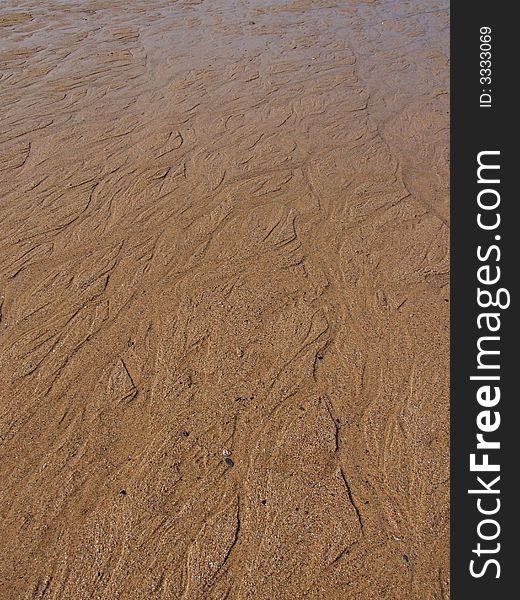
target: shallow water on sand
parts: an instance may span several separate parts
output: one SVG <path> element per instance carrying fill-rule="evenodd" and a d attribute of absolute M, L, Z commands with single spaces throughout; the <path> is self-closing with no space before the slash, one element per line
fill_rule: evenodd
<path fill-rule="evenodd" d="M 395 599 L 449 598 L 448 328 L 449 311 L 448 84 L 448 7 L 443 1 L 338 0 L 12 1 L 0 3 L 0 481 L 0 598 L 68 598 Z"/>

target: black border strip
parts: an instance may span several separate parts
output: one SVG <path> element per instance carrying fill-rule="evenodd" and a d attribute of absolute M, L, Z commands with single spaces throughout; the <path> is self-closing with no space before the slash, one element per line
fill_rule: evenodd
<path fill-rule="evenodd" d="M 518 50 L 514 33 L 513 4 L 505 2 L 458 1 L 451 4 L 451 272 L 451 594 L 453 600 L 505 599 L 514 596 L 514 544 L 518 518 L 512 514 L 518 504 L 512 488 L 518 468 L 519 449 L 512 443 L 519 394 L 513 387 L 513 363 L 519 353 L 514 344 L 513 318 L 516 298 L 511 287 L 518 269 L 515 263 L 517 251 L 514 232 L 516 207 L 520 202 L 513 184 L 519 170 L 512 165 L 518 153 L 513 147 L 513 129 L 518 129 L 518 119 L 512 107 L 516 78 Z M 500 369 L 477 369 L 477 341 L 487 330 L 478 328 L 477 321 L 479 314 L 492 311 L 500 314 L 499 340 L 485 341 L 500 351 L 500 355 L 486 356 L 488 364 L 499 362 Z M 495 230 L 482 230 L 477 223 L 478 208 L 477 197 L 482 188 L 494 188 L 501 197 L 497 210 L 484 213 L 491 223 L 492 214 L 500 213 L 500 226 Z M 485 410 L 491 411 L 490 417 L 495 424 L 496 412 L 500 412 L 500 425 L 496 431 L 484 435 L 486 439 L 500 441 L 500 450 L 477 450 L 478 414 Z M 500 375 L 500 401 L 494 408 L 484 407 L 477 402 L 477 390 L 490 382 L 470 380 L 471 375 Z M 499 184 L 479 184 L 477 178 L 478 154 L 484 151 L 500 151 L 500 155 L 481 159 L 500 164 Z M 511 291 L 511 305 L 508 309 L 478 307 L 477 287 L 496 291 L 501 287 Z M 491 84 L 480 81 L 481 27 L 491 27 Z M 482 461 L 482 453 L 488 453 L 490 463 L 500 464 L 500 472 L 470 472 L 470 455 L 477 452 L 476 461 Z M 495 519 L 501 528 L 495 540 L 479 540 L 478 524 L 486 518 Z M 477 278 L 478 268 L 489 264 L 493 278 L 499 265 L 501 278 L 496 285 L 482 285 Z M 492 489 L 500 494 L 468 494 L 468 490 L 481 488 L 477 476 L 490 483 L 499 474 L 500 480 Z M 487 261 L 479 260 L 476 248 L 481 245 L 481 257 L 495 243 L 500 249 L 500 259 L 494 250 Z M 470 562 L 473 558 L 473 571 L 481 574 L 487 559 L 496 559 L 500 565 L 500 578 L 496 563 L 489 563 L 480 578 L 470 575 Z M 481 526 L 481 533 L 490 537 L 495 535 L 496 526 L 491 522 Z M 491 88 L 491 106 L 480 106 L 480 95 Z M 481 509 L 493 510 L 500 503 L 500 508 L 494 516 L 480 514 L 477 504 L 479 497 Z M 475 554 L 478 542 L 487 552 L 501 548 L 496 552 Z M 492 200 L 493 191 L 482 195 L 484 200 Z M 487 171 L 486 178 L 493 179 L 492 172 Z"/>

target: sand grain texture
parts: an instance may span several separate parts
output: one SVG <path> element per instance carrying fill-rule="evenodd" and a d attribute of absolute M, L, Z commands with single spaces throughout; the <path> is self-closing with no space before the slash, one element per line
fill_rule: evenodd
<path fill-rule="evenodd" d="M 0 9 L 0 593 L 4 599 L 249 599 L 446 600 L 449 596 L 448 320 L 449 316 L 448 91 L 448 9 L 439 1 L 269 0 L 110 0 L 7 0 Z"/>

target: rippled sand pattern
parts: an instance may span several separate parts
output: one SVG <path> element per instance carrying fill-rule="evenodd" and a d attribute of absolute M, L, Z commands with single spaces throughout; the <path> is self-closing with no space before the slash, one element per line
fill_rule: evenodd
<path fill-rule="evenodd" d="M 446 4 L 434 1 L 278 0 L 69 0 L 9 0 L 0 4 L 0 479 L 0 598 L 48 599 L 429 600 L 448 599 L 448 273 L 448 14 Z"/>

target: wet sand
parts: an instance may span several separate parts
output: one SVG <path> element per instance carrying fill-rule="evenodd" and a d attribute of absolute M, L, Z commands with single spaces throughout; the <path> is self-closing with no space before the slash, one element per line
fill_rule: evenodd
<path fill-rule="evenodd" d="M 448 5 L 438 1 L 279 0 L 109 0 L 9 0 L 0 4 L 0 476 L 0 598 L 10 599 L 255 599 L 439 600 L 449 598 L 449 494 L 448 363 L 449 359 L 448 48 Z"/>

